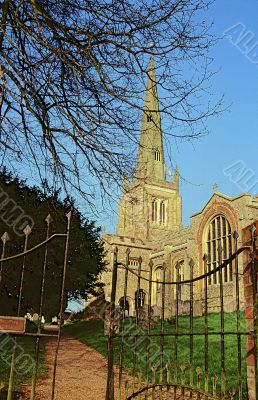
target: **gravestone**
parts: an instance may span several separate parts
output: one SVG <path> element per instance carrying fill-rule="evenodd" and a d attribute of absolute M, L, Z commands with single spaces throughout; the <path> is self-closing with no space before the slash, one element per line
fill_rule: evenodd
<path fill-rule="evenodd" d="M 138 312 L 138 326 L 142 329 L 147 331 L 150 323 L 150 328 L 153 328 L 154 326 L 154 312 L 153 307 L 150 307 L 150 316 L 149 313 L 149 307 L 148 305 L 144 305 L 140 307 L 137 312 Z"/>
<path fill-rule="evenodd" d="M 34 313 L 32 318 L 33 320 L 33 322 L 38 322 L 39 321 L 39 317 L 38 313 Z"/>

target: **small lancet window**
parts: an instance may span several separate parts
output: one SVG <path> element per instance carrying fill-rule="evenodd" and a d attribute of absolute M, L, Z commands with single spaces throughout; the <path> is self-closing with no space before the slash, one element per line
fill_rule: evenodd
<path fill-rule="evenodd" d="M 164 225 L 166 222 L 166 214 L 165 203 L 166 202 L 162 201 L 160 203 L 160 224 Z"/>
<path fill-rule="evenodd" d="M 139 259 L 137 258 L 130 258 L 129 262 L 129 266 L 132 267 L 139 267 Z"/>
<path fill-rule="evenodd" d="M 154 153 L 154 157 L 156 161 L 160 161 L 161 160 L 161 156 L 160 151 L 156 150 Z"/>
<path fill-rule="evenodd" d="M 147 114 L 147 122 L 152 122 L 152 115 L 151 114 Z"/>
<path fill-rule="evenodd" d="M 135 293 L 135 310 L 137 310 L 145 304 L 145 293 L 143 289 L 139 289 L 139 292 L 138 289 Z"/>
<path fill-rule="evenodd" d="M 152 202 L 152 221 L 153 223 L 157 223 L 158 217 L 158 204 L 156 199 L 155 198 Z"/>
<path fill-rule="evenodd" d="M 154 279 L 156 282 L 156 292 L 160 292 L 161 286 L 161 279 L 162 267 L 158 267 L 155 272 Z"/>

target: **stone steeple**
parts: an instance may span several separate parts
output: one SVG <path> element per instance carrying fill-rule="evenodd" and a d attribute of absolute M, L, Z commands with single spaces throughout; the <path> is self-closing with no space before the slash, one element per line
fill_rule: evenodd
<path fill-rule="evenodd" d="M 161 125 L 161 119 L 159 110 L 159 106 L 154 60 L 154 56 L 151 56 L 150 63 L 144 108 L 144 111 L 142 121 L 140 141 L 135 172 L 135 177 L 140 179 L 165 180 L 165 169 L 163 143 Z"/>
<path fill-rule="evenodd" d="M 182 226 L 182 215 L 181 198 L 179 190 L 179 172 L 177 168 L 172 181 L 166 181 L 162 132 L 155 69 L 153 56 L 151 56 L 143 113 L 140 141 L 136 165 L 134 178 L 129 181 L 123 179 L 123 193 L 119 205 L 117 231 L 117 235 L 121 237 L 127 237 L 149 241 L 163 240 L 167 240 L 170 235 Z"/>

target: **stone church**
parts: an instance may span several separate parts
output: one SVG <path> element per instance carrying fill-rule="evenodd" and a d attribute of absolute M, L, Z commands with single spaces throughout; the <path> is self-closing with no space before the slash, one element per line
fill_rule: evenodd
<path fill-rule="evenodd" d="M 137 273 L 141 261 L 141 275 L 148 278 L 150 268 L 149 264 L 152 259 L 152 279 L 157 282 L 152 285 L 152 303 L 158 315 L 161 305 L 161 286 L 159 282 L 164 277 L 163 270 L 167 281 L 186 280 L 190 278 L 190 265 L 192 265 L 194 277 L 204 274 L 203 255 L 207 254 L 207 268 L 209 272 L 219 265 L 218 245 L 222 247 L 221 260 L 227 259 L 234 251 L 234 240 L 233 235 L 235 231 L 239 232 L 253 221 L 258 219 L 258 198 L 245 193 L 233 198 L 218 192 L 215 185 L 213 194 L 204 205 L 202 209 L 191 216 L 189 228 L 182 225 L 182 202 L 179 182 L 180 174 L 176 167 L 173 178 L 167 179 L 164 157 L 163 142 L 155 71 L 153 58 L 151 58 L 142 122 L 141 134 L 134 176 L 130 181 L 124 179 L 122 194 L 119 205 L 118 219 L 116 234 L 105 234 L 103 238 L 107 252 L 108 269 L 102 276 L 106 300 L 110 300 L 111 291 L 113 248 L 118 247 L 118 261 L 125 263 L 127 249 L 130 249 L 129 262 L 129 267 Z M 235 303 L 233 299 L 235 295 L 234 264 L 223 271 L 224 303 L 225 311 L 232 311 Z M 208 278 L 209 310 L 213 312 L 219 309 L 219 280 L 217 274 Z M 137 286 L 137 275 L 130 275 L 127 292 L 126 303 L 126 310 L 129 315 L 135 315 Z M 165 316 L 169 317 L 175 314 L 175 286 L 166 285 L 165 302 Z M 203 311 L 203 300 L 204 296 L 202 284 L 196 282 L 194 286 L 194 315 L 201 315 Z M 122 305 L 124 296 L 124 269 L 119 267 L 116 296 L 116 303 Z M 188 313 L 184 306 L 189 299 L 189 288 L 186 284 L 180 287 L 179 300 L 181 314 Z M 149 288 L 147 280 L 141 280 L 141 303 L 148 303 L 148 292 Z M 240 256 L 239 263 L 239 270 L 241 275 L 242 261 Z M 243 286 L 240 279 L 240 296 L 243 291 Z M 239 244 L 241 247 L 241 236 L 239 236 Z"/>

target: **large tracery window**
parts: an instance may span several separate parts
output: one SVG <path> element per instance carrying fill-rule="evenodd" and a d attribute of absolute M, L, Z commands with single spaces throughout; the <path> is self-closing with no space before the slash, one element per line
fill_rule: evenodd
<path fill-rule="evenodd" d="M 219 266 L 220 262 L 222 262 L 229 257 L 232 253 L 232 235 L 230 223 L 228 221 L 223 215 L 218 215 L 209 223 L 207 235 L 207 260 L 208 272 L 212 271 Z M 224 282 L 229 282 L 233 280 L 232 263 L 222 270 Z M 219 276 L 218 272 L 208 277 L 208 284 L 219 284 Z M 221 250 L 221 256 L 220 253 L 220 248 Z"/>

